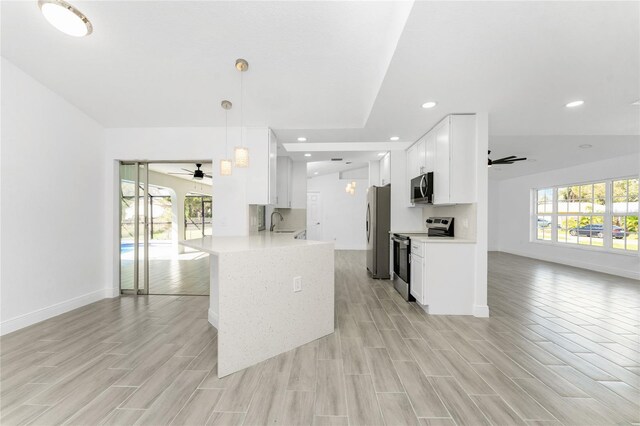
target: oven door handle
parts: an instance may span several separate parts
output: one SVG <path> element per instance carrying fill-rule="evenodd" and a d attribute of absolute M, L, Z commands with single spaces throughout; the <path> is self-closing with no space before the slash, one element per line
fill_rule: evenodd
<path fill-rule="evenodd" d="M 406 246 L 409 246 L 409 241 L 405 240 L 398 239 L 394 238 L 392 238 L 393 241 Z"/>

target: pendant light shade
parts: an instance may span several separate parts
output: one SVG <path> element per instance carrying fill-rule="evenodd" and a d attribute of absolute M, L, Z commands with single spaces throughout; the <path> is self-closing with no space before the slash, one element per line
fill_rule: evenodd
<path fill-rule="evenodd" d="M 234 154 L 235 166 L 241 168 L 245 168 L 249 166 L 249 152 L 248 148 L 244 147 L 236 147 L 234 151 Z"/>
<path fill-rule="evenodd" d="M 235 167 L 241 168 L 245 168 L 249 167 L 249 149 L 244 146 L 243 110 L 244 105 L 243 92 L 243 73 L 247 71 L 249 67 L 249 65 L 247 61 L 243 59 L 237 59 L 235 64 L 236 68 L 240 73 L 240 95 L 241 99 L 240 104 L 240 119 L 241 135 L 240 146 L 234 148 L 234 157 Z"/>
<path fill-rule="evenodd" d="M 223 176 L 228 176 L 232 175 L 232 161 L 229 159 L 224 159 L 220 160 L 220 175 Z"/>

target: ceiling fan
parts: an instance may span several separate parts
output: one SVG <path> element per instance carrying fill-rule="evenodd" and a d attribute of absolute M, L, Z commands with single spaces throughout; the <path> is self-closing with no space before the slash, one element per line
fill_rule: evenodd
<path fill-rule="evenodd" d="M 488 167 L 492 167 L 492 165 L 509 164 L 513 164 L 514 162 L 527 160 L 527 158 L 519 158 L 516 156 L 509 156 L 500 159 L 494 160 L 488 158 Z M 488 154 L 490 155 L 491 151 L 489 149 Z"/>
<path fill-rule="evenodd" d="M 170 172 L 167 174 L 174 175 L 192 175 L 193 179 L 196 180 L 201 180 L 205 177 L 210 178 L 212 178 L 212 176 L 203 172 L 201 169 L 202 163 L 197 163 L 195 164 L 197 168 L 197 169 L 193 171 L 188 170 L 183 168 L 180 170 L 183 170 L 187 173 L 179 172 Z"/>

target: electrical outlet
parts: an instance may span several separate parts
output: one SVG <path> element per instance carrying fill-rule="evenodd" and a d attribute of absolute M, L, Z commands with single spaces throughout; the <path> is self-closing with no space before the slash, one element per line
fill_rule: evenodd
<path fill-rule="evenodd" d="M 296 292 L 300 292 L 302 289 L 302 277 L 298 276 L 293 278 L 293 291 Z"/>

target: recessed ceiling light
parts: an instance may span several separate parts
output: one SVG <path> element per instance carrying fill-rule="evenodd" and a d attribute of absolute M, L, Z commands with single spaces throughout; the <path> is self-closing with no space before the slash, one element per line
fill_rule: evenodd
<path fill-rule="evenodd" d="M 583 105 L 584 103 L 584 101 L 582 100 L 576 100 L 571 102 L 570 102 L 565 105 L 566 107 L 571 108 Z"/>
<path fill-rule="evenodd" d="M 297 141 L 302 142 L 306 142 L 307 140 L 307 138 L 305 137 L 299 137 L 298 136 Z"/>
<path fill-rule="evenodd" d="M 590 144 L 583 144 L 579 145 L 579 148 L 583 149 L 587 149 L 592 148 L 592 145 Z"/>
<path fill-rule="evenodd" d="M 92 33 L 92 25 L 86 16 L 73 6 L 63 0 L 39 0 L 38 5 L 45 18 L 49 23 L 62 32 L 68 35 L 76 37 L 81 37 L 86 36 Z"/>
<path fill-rule="evenodd" d="M 390 141 L 398 141 L 400 138 L 397 136 L 392 136 L 391 138 L 390 136 Z"/>
<path fill-rule="evenodd" d="M 435 107 L 437 104 L 437 103 L 433 101 L 429 101 L 422 104 L 422 108 L 427 109 Z"/>
<path fill-rule="evenodd" d="M 313 156 L 309 153 L 305 153 L 304 156 L 306 157 L 310 157 Z"/>
<path fill-rule="evenodd" d="M 632 105 L 639 106 L 640 106 L 640 99 L 632 103 Z"/>
<path fill-rule="evenodd" d="M 377 154 L 379 155 L 377 156 L 382 156 L 386 155 L 386 152 L 381 152 Z"/>
<path fill-rule="evenodd" d="M 318 172 L 314 172 L 314 175 L 318 175 Z"/>

